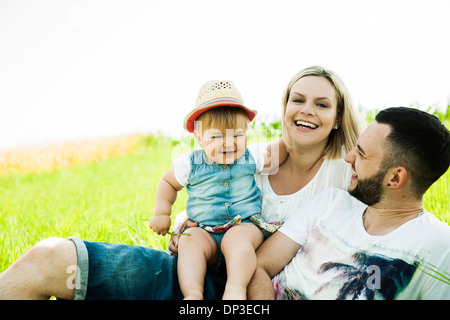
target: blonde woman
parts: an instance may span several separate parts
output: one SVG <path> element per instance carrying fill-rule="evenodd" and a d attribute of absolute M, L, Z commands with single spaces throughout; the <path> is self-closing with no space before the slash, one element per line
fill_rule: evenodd
<path fill-rule="evenodd" d="M 339 77 L 332 71 L 319 67 L 311 67 L 301 71 L 292 78 L 283 95 L 282 132 L 283 138 L 289 153 L 288 159 L 282 164 L 274 175 L 256 175 L 257 184 L 262 194 L 262 216 L 267 221 L 285 220 L 292 214 L 303 214 L 295 210 L 300 204 L 318 192 L 328 187 L 336 187 L 346 190 L 350 182 L 352 173 L 351 166 L 342 159 L 346 153 L 353 149 L 360 134 L 364 128 L 364 124 L 352 103 L 348 91 Z"/>
<path fill-rule="evenodd" d="M 257 184 L 261 191 L 262 205 L 261 214 L 266 221 L 273 222 L 286 219 L 289 215 L 302 215 L 297 210 L 299 204 L 325 188 L 332 187 L 346 189 L 350 183 L 352 173 L 351 166 L 343 161 L 344 154 L 352 149 L 363 128 L 363 123 L 353 105 L 345 85 L 335 73 L 322 67 L 311 67 L 303 70 L 292 78 L 283 96 L 283 139 L 288 146 L 289 156 L 274 175 L 255 175 Z M 39 243 L 0 276 L 0 298 L 47 298 L 51 295 L 67 299 L 183 299 L 177 278 L 177 258 L 162 251 L 136 246 L 87 242 L 76 238 L 65 239 L 51 238 Z M 204 286 L 204 299 L 216 299 L 222 297 L 220 276 L 216 267 L 207 269 Z M 77 278 L 75 286 L 67 286 L 69 277 L 73 277 L 73 273 L 67 273 L 69 266 L 77 266 Z M 175 252 L 178 238 L 174 237 L 171 246 Z M 196 226 L 191 222 L 187 221 L 184 226 Z"/>

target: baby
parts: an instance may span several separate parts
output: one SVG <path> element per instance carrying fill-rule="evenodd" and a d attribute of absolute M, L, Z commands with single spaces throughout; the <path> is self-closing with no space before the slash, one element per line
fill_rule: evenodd
<path fill-rule="evenodd" d="M 189 155 L 183 155 L 174 161 L 174 167 L 163 176 L 157 190 L 154 214 L 149 227 L 159 234 L 166 235 L 171 225 L 171 211 L 178 192 L 185 186 L 189 197 L 186 206 L 188 218 L 199 223 L 199 227 L 186 230 L 191 236 L 182 236 L 178 243 L 178 274 L 181 291 L 186 299 L 202 299 L 205 273 L 208 265 L 219 263 L 225 258 L 227 270 L 227 281 L 223 299 L 246 299 L 247 286 L 256 268 L 256 256 L 255 251 L 265 238 L 259 226 L 266 225 L 259 215 L 261 210 L 260 193 L 254 179 L 254 174 L 262 171 L 269 172 L 277 168 L 287 158 L 287 152 L 282 141 L 269 145 L 267 149 L 247 147 L 247 129 L 257 112 L 246 107 L 239 92 L 231 81 L 208 81 L 200 90 L 196 103 L 196 108 L 187 115 L 184 122 L 185 129 L 194 134 L 195 139 L 202 149 L 196 150 Z"/>

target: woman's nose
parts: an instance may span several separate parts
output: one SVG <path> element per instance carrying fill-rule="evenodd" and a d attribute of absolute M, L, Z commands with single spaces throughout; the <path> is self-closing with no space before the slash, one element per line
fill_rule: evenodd
<path fill-rule="evenodd" d="M 304 114 L 308 114 L 310 115 L 314 113 L 314 105 L 312 101 L 308 101 L 302 105 L 301 108 L 300 112 Z"/>

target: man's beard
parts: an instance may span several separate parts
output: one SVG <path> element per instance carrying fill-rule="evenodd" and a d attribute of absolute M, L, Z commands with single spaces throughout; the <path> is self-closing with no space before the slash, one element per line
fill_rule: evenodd
<path fill-rule="evenodd" d="M 362 180 L 358 180 L 357 186 L 351 191 L 348 192 L 356 198 L 369 206 L 373 205 L 379 202 L 382 196 L 383 190 L 383 186 L 382 188 L 384 178 L 387 171 L 382 171 L 369 178 Z"/>

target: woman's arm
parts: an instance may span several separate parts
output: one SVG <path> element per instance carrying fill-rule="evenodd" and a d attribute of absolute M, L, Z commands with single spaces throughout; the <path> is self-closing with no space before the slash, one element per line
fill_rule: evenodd
<path fill-rule="evenodd" d="M 273 171 L 278 169 L 286 160 L 288 157 L 288 152 L 285 144 L 282 138 L 278 141 L 270 143 L 267 147 L 267 151 L 264 156 L 264 167 L 262 171 L 264 173 L 274 173 Z"/>
<path fill-rule="evenodd" d="M 178 218 L 179 215 L 183 215 L 182 220 L 182 222 L 180 218 L 180 222 L 178 225 L 174 225 L 173 232 L 177 234 L 176 235 L 172 235 L 169 243 L 169 247 L 168 247 L 172 254 L 177 255 L 178 253 L 178 243 L 180 236 L 179 234 L 185 232 L 183 231 L 189 228 L 197 227 L 199 224 L 198 222 L 194 222 L 187 218 L 187 213 L 186 215 L 185 211 L 181 213 L 176 217 Z M 174 223 L 176 224 L 177 222 L 177 218 Z"/>
<path fill-rule="evenodd" d="M 274 294 L 271 279 L 285 267 L 292 259 L 300 249 L 301 245 L 297 243 L 282 233 L 277 231 L 258 248 L 257 253 L 258 264 L 252 279 L 248 287 L 248 298 L 252 300 L 261 300 L 274 299 Z"/>

